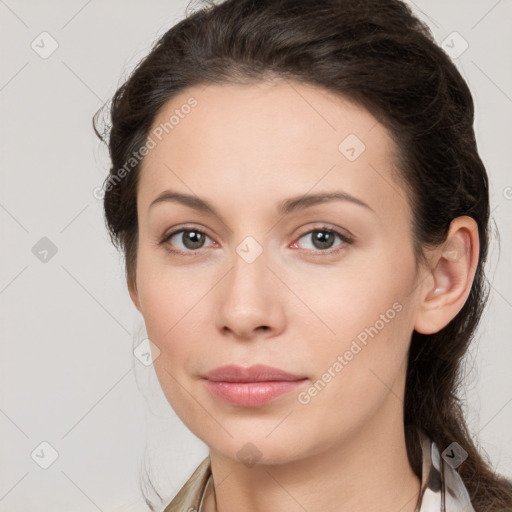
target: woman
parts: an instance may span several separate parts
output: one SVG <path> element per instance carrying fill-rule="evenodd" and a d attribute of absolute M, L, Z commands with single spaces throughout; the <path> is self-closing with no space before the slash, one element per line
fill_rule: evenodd
<path fill-rule="evenodd" d="M 106 223 L 113 242 L 124 251 L 129 294 L 144 319 L 158 379 L 171 406 L 187 427 L 209 447 L 209 454 L 164 511 L 400 511 L 404 512 L 512 510 L 512 483 L 494 473 L 470 437 L 457 395 L 459 367 L 477 326 L 486 300 L 484 265 L 488 248 L 489 197 L 486 171 L 477 151 L 473 128 L 474 103 L 464 79 L 424 26 L 401 1 L 227 0 L 195 12 L 168 31 L 115 94 L 111 109 L 110 153 L 113 165 L 104 185 Z"/>

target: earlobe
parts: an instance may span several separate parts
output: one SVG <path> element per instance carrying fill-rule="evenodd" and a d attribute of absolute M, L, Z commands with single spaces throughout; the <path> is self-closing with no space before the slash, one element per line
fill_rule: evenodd
<path fill-rule="evenodd" d="M 469 295 L 478 263 L 479 249 L 478 227 L 473 218 L 463 216 L 452 220 L 445 243 L 433 252 L 432 263 L 429 279 L 425 279 L 419 298 L 420 302 L 414 327 L 416 331 L 425 334 L 432 334 L 439 331 L 453 319 L 463 307 Z"/>

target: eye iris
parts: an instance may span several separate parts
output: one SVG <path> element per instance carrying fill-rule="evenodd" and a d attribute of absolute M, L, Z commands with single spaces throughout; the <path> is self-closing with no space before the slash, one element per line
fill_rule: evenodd
<path fill-rule="evenodd" d="M 185 246 L 189 249 L 196 249 L 201 247 L 202 243 L 204 243 L 204 239 L 205 235 L 197 231 L 189 230 L 185 230 L 182 235 L 182 240 Z"/>
<path fill-rule="evenodd" d="M 325 249 L 331 247 L 334 239 L 334 234 L 327 231 L 315 231 L 312 233 L 316 233 L 316 235 L 313 235 L 314 244 L 316 247 L 318 242 L 320 245 L 319 249 Z"/>

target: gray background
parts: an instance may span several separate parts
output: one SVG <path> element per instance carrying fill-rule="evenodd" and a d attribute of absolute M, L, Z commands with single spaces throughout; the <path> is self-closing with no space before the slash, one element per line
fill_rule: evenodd
<path fill-rule="evenodd" d="M 0 217 L 2 233 L 0 276 L 1 330 L 0 385 L 0 511 L 120 511 L 131 512 L 148 510 L 138 489 L 140 469 L 147 463 L 154 481 L 168 502 L 208 452 L 206 446 L 189 432 L 166 403 L 152 367 L 143 366 L 131 351 L 146 335 L 141 317 L 131 302 L 125 286 L 122 259 L 111 245 L 103 225 L 102 206 L 91 191 L 101 185 L 108 169 L 107 152 L 92 132 L 91 117 L 111 96 L 155 40 L 184 15 L 187 1 L 79 0 L 46 2 L 24 0 L 0 0 L 0 36 L 2 52 L 0 61 L 1 157 Z M 476 129 L 479 148 L 490 175 L 492 216 L 501 234 L 501 250 L 494 240 L 487 269 L 492 288 L 489 305 L 467 366 L 469 427 L 498 470 L 512 479 L 512 388 L 511 355 L 512 279 L 510 275 L 512 216 L 511 134 L 512 114 L 512 1 L 483 0 L 472 2 L 418 0 L 412 5 L 421 18 L 427 21 L 439 42 L 445 41 L 457 52 L 470 45 L 455 61 L 472 90 L 476 105 Z M 50 36 L 39 36 L 46 30 L 59 46 L 47 59 L 35 51 L 51 50 Z M 52 448 L 40 444 L 47 441 L 59 456 L 47 470 L 40 466 L 50 461 Z"/>

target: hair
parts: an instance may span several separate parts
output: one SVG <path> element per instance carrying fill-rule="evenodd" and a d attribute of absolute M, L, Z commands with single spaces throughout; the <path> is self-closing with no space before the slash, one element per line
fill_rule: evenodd
<path fill-rule="evenodd" d="M 420 477 L 422 457 L 418 434 L 419 427 L 443 450 L 455 440 L 468 454 L 468 458 L 458 469 L 476 512 L 512 507 L 512 482 L 494 472 L 487 455 L 472 441 L 459 395 L 463 379 L 462 362 L 475 333 L 488 297 L 489 290 L 484 272 L 489 242 L 489 196 L 486 170 L 478 153 L 473 126 L 474 103 L 468 86 L 449 57 L 436 43 L 428 27 L 416 17 L 405 3 L 395 0 L 227 0 L 208 4 L 188 15 L 164 34 L 114 94 L 110 109 L 111 124 L 108 145 L 112 165 L 104 184 L 104 211 L 106 224 L 112 243 L 124 252 L 126 278 L 135 282 L 138 239 L 137 206 L 136 201 L 140 162 L 112 186 L 114 176 L 147 141 L 149 131 L 158 112 L 170 99 L 187 88 L 204 84 L 244 84 L 277 78 L 318 86 L 364 107 L 387 128 L 398 150 L 397 168 L 413 214 L 412 229 L 416 262 L 426 262 L 425 250 L 445 242 L 451 221 L 458 216 L 470 216 L 477 222 L 480 245 L 478 263 L 469 296 L 459 313 L 439 332 L 427 335 L 413 331 L 410 345 L 404 402 L 404 424 L 408 457 L 413 470 Z M 92 119 L 96 134 L 104 141 L 96 126 L 99 110 Z"/>

